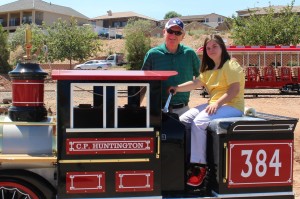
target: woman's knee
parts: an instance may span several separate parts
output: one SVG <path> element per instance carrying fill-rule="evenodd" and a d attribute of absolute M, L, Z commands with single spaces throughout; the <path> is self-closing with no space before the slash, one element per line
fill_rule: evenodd
<path fill-rule="evenodd" d="M 193 120 L 192 125 L 191 123 L 191 128 L 199 131 L 206 131 L 206 129 L 209 124 L 209 122 L 205 121 Z"/>

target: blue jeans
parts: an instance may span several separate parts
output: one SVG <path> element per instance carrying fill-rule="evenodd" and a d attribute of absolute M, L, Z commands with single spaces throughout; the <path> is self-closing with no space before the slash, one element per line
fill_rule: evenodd
<path fill-rule="evenodd" d="M 186 127 L 186 128 L 191 129 L 191 153 L 190 162 L 193 163 L 207 164 L 206 155 L 207 131 L 206 129 L 210 121 L 214 119 L 221 118 L 235 117 L 239 117 L 243 115 L 242 111 L 231 106 L 224 105 L 219 108 L 215 114 L 209 115 L 205 112 L 205 108 L 209 105 L 207 104 L 203 104 L 193 108 L 181 115 L 179 119 Z"/>

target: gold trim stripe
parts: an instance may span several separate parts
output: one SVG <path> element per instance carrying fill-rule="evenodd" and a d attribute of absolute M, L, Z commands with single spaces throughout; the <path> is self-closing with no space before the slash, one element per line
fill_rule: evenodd
<path fill-rule="evenodd" d="M 58 162 L 63 164 L 70 163 L 113 163 L 130 162 L 148 162 L 150 161 L 149 158 L 142 158 L 138 159 L 97 159 L 81 160 L 59 160 Z"/>
<path fill-rule="evenodd" d="M 229 159 L 228 154 L 228 148 L 227 143 L 224 143 L 225 157 L 225 177 L 223 179 L 223 183 L 226 183 L 228 179 L 228 162 L 229 164 L 228 160 L 229 162 L 228 157 Z"/>
<path fill-rule="evenodd" d="M 2 122 L 1 120 L 0 125 L 12 125 L 27 126 L 56 126 L 56 123 L 54 122 Z"/>
<path fill-rule="evenodd" d="M 6 154 L 4 155 L 0 155 L 0 163 L 56 163 L 57 161 L 57 157 L 53 156 L 33 156 L 26 154 Z"/>
<path fill-rule="evenodd" d="M 160 155 L 160 135 L 159 131 L 156 132 L 157 142 L 157 149 L 156 158 L 159 159 Z"/>

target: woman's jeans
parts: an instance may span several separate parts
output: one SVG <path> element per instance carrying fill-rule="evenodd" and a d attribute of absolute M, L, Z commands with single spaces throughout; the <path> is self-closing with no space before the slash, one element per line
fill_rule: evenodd
<path fill-rule="evenodd" d="M 209 104 L 203 104 L 193 108 L 181 115 L 179 119 L 185 125 L 187 129 L 191 129 L 191 153 L 190 162 L 193 163 L 207 164 L 206 154 L 207 140 L 207 132 L 206 128 L 213 119 L 222 118 L 235 117 L 239 117 L 243 115 L 243 112 L 231 106 L 224 105 L 219 108 L 215 114 L 209 115 L 206 113 L 205 109 Z"/>

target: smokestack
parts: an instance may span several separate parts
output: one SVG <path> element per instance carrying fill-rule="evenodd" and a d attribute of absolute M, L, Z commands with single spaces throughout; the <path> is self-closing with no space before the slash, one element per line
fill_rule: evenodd
<path fill-rule="evenodd" d="M 16 68 L 8 73 L 12 81 L 12 105 L 8 111 L 9 118 L 13 121 L 39 122 L 47 119 L 47 111 L 44 105 L 44 80 L 48 74 L 42 70 L 38 64 L 34 63 L 33 57 L 31 55 L 32 42 L 31 37 L 31 30 L 29 26 L 25 29 L 26 54 L 24 57 L 24 61 L 17 64 Z"/>

